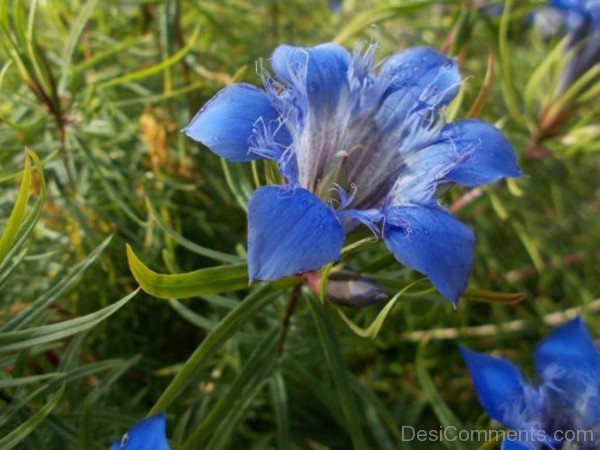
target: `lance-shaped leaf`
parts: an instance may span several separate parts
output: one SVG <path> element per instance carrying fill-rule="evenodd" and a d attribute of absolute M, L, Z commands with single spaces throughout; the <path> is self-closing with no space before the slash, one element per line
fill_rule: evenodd
<path fill-rule="evenodd" d="M 215 294 L 245 289 L 248 285 L 247 267 L 245 264 L 220 266 L 179 274 L 161 274 L 151 270 L 139 259 L 129 245 L 127 245 L 127 256 L 130 269 L 134 277 L 144 291 L 153 296 L 164 299 L 185 298 Z"/>

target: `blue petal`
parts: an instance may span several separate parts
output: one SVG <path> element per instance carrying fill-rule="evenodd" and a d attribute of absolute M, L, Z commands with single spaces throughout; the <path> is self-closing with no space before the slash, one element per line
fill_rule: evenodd
<path fill-rule="evenodd" d="M 403 171 L 390 194 L 395 201 L 403 203 L 426 203 L 436 198 L 436 189 L 439 183 L 452 182 L 470 186 L 476 186 L 493 182 L 503 177 L 518 177 L 520 173 L 516 160 L 516 156 L 510 145 L 501 132 L 491 125 L 479 120 L 465 120 L 444 126 L 437 136 L 408 153 L 403 160 Z"/>
<path fill-rule="evenodd" d="M 579 317 L 555 330 L 540 343 L 535 351 L 535 364 L 538 372 L 542 374 L 554 368 L 562 368 L 565 375 L 576 374 L 583 371 L 587 373 L 591 372 L 600 378 L 600 352 L 588 332 L 581 318 Z"/>
<path fill-rule="evenodd" d="M 272 56 L 271 64 L 276 75 L 287 84 L 306 91 L 309 103 L 317 108 L 316 113 L 333 110 L 337 104 L 341 93 L 348 83 L 347 73 L 351 58 L 347 50 L 336 44 L 329 43 L 310 48 L 295 47 L 286 45 L 281 45 L 276 48 Z"/>
<path fill-rule="evenodd" d="M 248 262 L 250 279 L 270 280 L 318 269 L 328 263 L 339 259 L 344 240 L 343 230 L 332 208 L 305 189 L 276 186 L 267 186 L 256 189 L 249 203 L 248 226 Z"/>
<path fill-rule="evenodd" d="M 502 450 L 535 450 L 536 446 L 532 443 L 524 443 L 516 441 L 505 439 L 502 444 L 501 449 Z"/>
<path fill-rule="evenodd" d="M 466 287 L 473 263 L 473 252 L 475 239 L 471 229 L 440 208 L 433 206 L 396 206 L 389 209 L 386 213 L 385 225 L 383 233 L 384 242 L 397 260 L 406 265 L 426 275 L 442 295 L 455 303 Z"/>
<path fill-rule="evenodd" d="M 196 115 L 183 131 L 186 135 L 203 144 L 216 154 L 230 161 L 241 162 L 253 160 L 262 158 L 257 154 L 249 152 L 255 125 L 261 124 L 266 127 L 279 119 L 279 114 L 272 106 L 266 93 L 256 87 L 246 84 L 233 84 L 218 92 Z M 282 134 L 287 134 L 286 130 L 282 130 Z M 286 136 L 282 136 L 283 141 L 288 138 Z"/>
<path fill-rule="evenodd" d="M 419 101 L 428 106 L 439 107 L 447 105 L 451 102 L 459 91 L 461 78 L 455 61 L 434 49 L 426 47 L 417 47 L 398 53 L 387 60 L 382 66 L 379 78 L 381 82 L 389 82 L 388 94 L 399 91 L 409 95 L 413 101 Z"/>
<path fill-rule="evenodd" d="M 520 173 L 515 153 L 510 144 L 499 130 L 492 125 L 480 120 L 464 120 L 446 125 L 442 131 L 442 137 L 450 140 L 442 145 L 449 156 L 453 156 L 459 162 L 445 175 L 444 180 L 453 182 L 467 186 L 477 186 L 494 182 L 503 177 L 518 177 Z"/>
<path fill-rule="evenodd" d="M 166 421 L 165 414 L 161 413 L 150 417 L 140 422 L 130 429 L 127 432 L 122 438 L 114 443 L 109 450 L 170 450 L 166 437 Z"/>
<path fill-rule="evenodd" d="M 513 363 L 505 359 L 474 352 L 464 347 L 459 347 L 471 375 L 478 398 L 482 407 L 491 418 L 510 428 L 519 429 L 522 418 L 516 416 L 521 408 L 517 407 L 527 401 L 525 392 L 526 386 L 520 371 Z"/>
<path fill-rule="evenodd" d="M 584 6 L 584 2 L 577 0 L 550 0 L 549 6 L 554 8 L 573 11 L 581 14 L 585 14 L 587 12 Z"/>

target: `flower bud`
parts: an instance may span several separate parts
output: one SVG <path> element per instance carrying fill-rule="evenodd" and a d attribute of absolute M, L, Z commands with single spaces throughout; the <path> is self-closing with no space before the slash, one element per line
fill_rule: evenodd
<path fill-rule="evenodd" d="M 370 306 L 378 302 L 387 298 L 387 294 L 377 285 L 372 281 L 356 273 L 348 271 L 338 271 L 330 273 L 328 277 L 326 298 L 333 303 L 343 306 L 349 306 L 359 308 Z M 314 293 L 318 295 L 320 291 L 321 279 L 319 272 L 312 272 L 305 275 L 309 286 Z"/>

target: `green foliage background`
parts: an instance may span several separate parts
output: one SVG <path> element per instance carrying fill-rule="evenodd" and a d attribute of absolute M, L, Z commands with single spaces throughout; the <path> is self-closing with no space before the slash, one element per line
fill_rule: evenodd
<path fill-rule="evenodd" d="M 339 11 L 331 11 L 326 0 L 87 0 L 0 1 L 0 214 L 3 232 L 0 249 L 0 449 L 103 449 L 146 414 L 167 407 L 169 436 L 173 448 L 389 449 L 476 448 L 481 444 L 400 442 L 401 426 L 432 430 L 448 424 L 467 429 L 494 427 L 481 411 L 457 349 L 457 341 L 479 351 L 498 352 L 529 368 L 534 343 L 554 326 L 581 310 L 592 332 L 598 327 L 598 157 L 600 131 L 597 83 L 569 98 L 557 98 L 553 86 L 566 59 L 560 51 L 560 36 L 545 42 L 525 19 L 542 1 L 508 1 L 503 16 L 488 17 L 478 1 L 346 0 Z M 500 126 L 518 152 L 524 176 L 516 181 L 469 192 L 454 187 L 443 199 L 478 235 L 475 268 L 468 293 L 456 310 L 423 283 L 400 296 L 375 339 L 358 337 L 343 323 L 335 308 L 289 280 L 270 286 L 242 286 L 245 245 L 245 202 L 256 181 L 264 183 L 271 170 L 266 165 L 228 166 L 179 132 L 199 107 L 222 86 L 237 80 L 258 84 L 256 61 L 267 58 L 277 44 L 315 45 L 332 39 L 351 47 L 359 42 L 380 42 L 380 57 L 413 45 L 431 45 L 457 57 L 465 80 L 462 93 L 448 113 L 457 118 L 472 113 Z M 146 265 L 159 273 L 181 273 L 225 264 L 218 276 L 193 273 L 184 299 L 162 299 L 140 292 L 127 264 L 126 242 Z M 344 265 L 378 280 L 391 296 L 420 277 L 396 263 L 379 242 L 345 256 Z M 345 313 L 363 328 L 373 321 L 383 305 Z M 545 112 L 558 103 L 564 112 L 549 132 L 540 126 Z M 300 296 L 288 327 L 283 319 L 291 295 Z"/>

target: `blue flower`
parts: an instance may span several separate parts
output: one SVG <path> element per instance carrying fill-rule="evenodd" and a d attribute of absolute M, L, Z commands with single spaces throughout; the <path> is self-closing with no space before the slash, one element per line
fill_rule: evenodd
<path fill-rule="evenodd" d="M 166 421 L 165 414 L 161 413 L 150 417 L 140 422 L 127 431 L 122 438 L 112 444 L 109 450 L 171 450 L 166 438 Z"/>
<path fill-rule="evenodd" d="M 450 300 L 456 301 L 465 289 L 473 262 L 474 237 L 471 230 L 453 217 L 438 204 L 437 197 L 444 186 L 454 183 L 476 186 L 519 175 L 514 151 L 496 127 L 479 120 L 466 120 L 446 124 L 444 110 L 457 94 L 461 80 L 455 61 L 430 48 L 415 48 L 399 53 L 376 65 L 374 46 L 352 55 L 342 47 L 331 43 L 308 48 L 281 45 L 272 53 L 271 64 L 274 76 L 262 71 L 264 90 L 245 84 L 233 84 L 223 89 L 197 113 L 184 132 L 220 156 L 235 162 L 265 159 L 276 162 L 283 178 L 282 185 L 259 187 L 248 204 L 248 252 L 250 279 L 269 280 L 314 270 L 339 259 L 346 234 L 363 224 L 379 235 L 398 261 L 427 275 L 438 290 Z"/>
<path fill-rule="evenodd" d="M 568 46 L 573 53 L 570 60 L 561 75 L 558 88 L 559 92 L 563 92 L 593 66 L 600 63 L 600 0 L 550 0 L 548 5 L 561 13 L 568 33 Z"/>
<path fill-rule="evenodd" d="M 488 415 L 513 431 L 513 438 L 505 440 L 502 448 L 518 450 L 550 449 L 597 450 L 600 437 L 600 352 L 589 335 L 581 319 L 577 318 L 558 328 L 539 344 L 535 351 L 534 361 L 540 380 L 539 386 L 535 387 L 526 382 L 518 368 L 507 360 L 473 352 L 465 348 L 460 348 L 472 377 L 481 405 Z M 565 438 L 571 441 L 567 444 Z"/>

